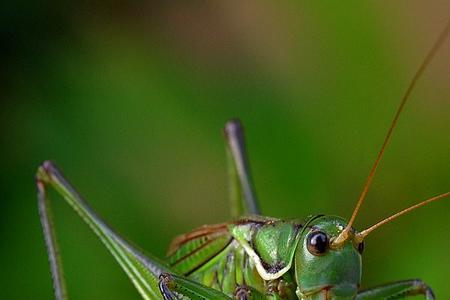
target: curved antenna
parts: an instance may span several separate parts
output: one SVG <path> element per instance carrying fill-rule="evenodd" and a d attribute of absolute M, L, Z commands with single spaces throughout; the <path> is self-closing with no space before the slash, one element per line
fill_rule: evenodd
<path fill-rule="evenodd" d="M 450 192 L 446 193 L 442 194 L 423 201 L 417 204 L 403 210 L 375 224 L 359 233 L 358 232 L 355 236 L 355 241 L 358 243 L 362 242 L 365 237 L 373 231 L 378 228 L 403 215 L 418 208 L 426 205 L 430 203 L 441 199 L 450 196 Z"/>
<path fill-rule="evenodd" d="M 338 247 L 344 243 L 348 238 L 353 224 L 370 187 L 380 162 L 387 146 L 390 141 L 392 134 L 397 125 L 400 116 L 403 110 L 405 105 L 409 99 L 410 95 L 418 80 L 422 75 L 448 36 L 450 29 L 450 19 L 444 29 L 422 62 L 411 81 L 402 99 L 389 129 L 386 135 L 380 150 L 374 163 L 361 193 L 359 197 L 351 217 L 346 227 L 333 242 L 333 247 Z"/>

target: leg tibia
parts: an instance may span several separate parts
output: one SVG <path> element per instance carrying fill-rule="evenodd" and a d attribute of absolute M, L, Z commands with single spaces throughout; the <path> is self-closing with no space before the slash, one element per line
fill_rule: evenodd
<path fill-rule="evenodd" d="M 149 300 L 161 299 L 158 287 L 158 277 L 161 272 L 168 272 L 169 270 L 164 263 L 155 258 L 144 256 L 141 252 L 134 248 L 108 226 L 89 206 L 62 175 L 55 165 L 47 161 L 39 168 L 36 176 L 38 192 L 39 211 L 49 258 L 54 284 L 55 296 L 57 300 L 66 300 L 67 298 L 64 279 L 56 242 L 56 237 L 50 211 L 50 204 L 46 194 L 46 188 L 50 186 L 54 188 L 64 199 L 80 216 L 85 221 L 115 258 L 119 264 L 129 277 L 144 299 Z"/>
<path fill-rule="evenodd" d="M 373 288 L 367 289 L 359 292 L 356 298 L 357 300 L 380 299 L 403 299 L 409 296 L 420 295 L 424 295 L 427 300 L 434 300 L 435 298 L 433 293 L 430 287 L 420 280 L 416 279 L 417 280 L 408 280 L 391 283 Z"/>

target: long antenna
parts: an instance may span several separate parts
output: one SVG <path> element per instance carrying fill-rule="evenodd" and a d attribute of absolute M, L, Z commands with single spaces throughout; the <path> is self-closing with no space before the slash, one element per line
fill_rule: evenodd
<path fill-rule="evenodd" d="M 359 233 L 358 232 L 355 236 L 355 241 L 358 243 L 362 241 L 366 236 L 376 229 L 405 214 L 418 208 L 428 204 L 446 197 L 450 196 L 450 192 L 446 193 L 442 194 L 423 201 L 417 204 L 403 210 L 375 224 Z"/>
<path fill-rule="evenodd" d="M 347 240 L 353 224 L 370 187 L 380 162 L 387 146 L 390 141 L 392 134 L 397 125 L 400 116 L 403 110 L 405 105 L 409 99 L 410 95 L 418 80 L 422 75 L 448 36 L 450 29 L 450 19 L 444 29 L 428 53 L 413 77 L 402 99 L 389 129 L 380 150 L 374 163 L 361 193 L 359 197 L 351 217 L 346 227 L 337 238 L 333 241 L 333 245 L 337 247 L 342 244 Z"/>

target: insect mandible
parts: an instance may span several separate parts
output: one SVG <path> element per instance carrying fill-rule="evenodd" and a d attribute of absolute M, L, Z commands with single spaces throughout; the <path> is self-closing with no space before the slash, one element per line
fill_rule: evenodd
<path fill-rule="evenodd" d="M 303 220 L 283 220 L 260 215 L 246 155 L 243 130 L 239 120 L 228 121 L 224 128 L 228 155 L 233 221 L 212 225 L 206 225 L 174 239 L 170 246 L 167 259 L 163 260 L 141 253 L 111 229 L 87 204 L 52 162 L 46 161 L 39 168 L 36 176 L 39 209 L 53 280 L 56 300 L 68 299 L 54 230 L 46 190 L 47 185 L 53 187 L 89 226 L 112 254 L 144 299 L 212 299 L 216 300 L 235 299 L 360 299 L 399 299 L 415 295 L 424 295 L 428 300 L 435 299 L 431 288 L 421 280 L 404 280 L 372 288 L 360 290 L 364 238 L 374 230 L 400 216 L 426 204 L 450 196 L 450 191 L 428 199 L 395 214 L 362 231 L 358 231 L 352 227 L 362 203 L 370 187 L 378 166 L 404 107 L 414 86 L 450 32 L 450 21 L 418 69 L 404 95 L 351 216 L 349 220 L 336 216 L 318 215 L 310 216 Z"/>

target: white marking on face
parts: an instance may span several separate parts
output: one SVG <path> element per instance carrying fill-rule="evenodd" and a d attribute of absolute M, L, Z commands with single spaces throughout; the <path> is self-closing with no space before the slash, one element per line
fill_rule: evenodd
<path fill-rule="evenodd" d="M 246 252 L 254 262 L 257 270 L 259 274 L 263 279 L 267 281 L 276 279 L 280 277 L 289 270 L 291 266 L 291 262 L 289 262 L 287 266 L 275 273 L 270 273 L 265 270 L 263 266 L 260 258 L 250 246 L 244 243 L 245 244 L 241 244 Z"/>

